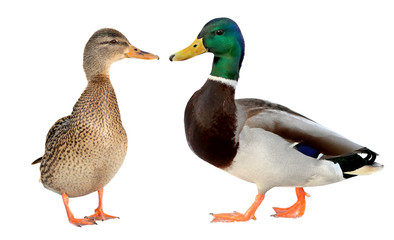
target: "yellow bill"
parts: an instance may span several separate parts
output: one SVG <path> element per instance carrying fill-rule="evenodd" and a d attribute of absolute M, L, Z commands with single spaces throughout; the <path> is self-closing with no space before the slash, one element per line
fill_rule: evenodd
<path fill-rule="evenodd" d="M 170 56 L 170 61 L 181 61 L 186 60 L 193 57 L 201 54 L 207 52 L 207 49 L 204 47 L 203 42 L 201 37 L 200 39 L 196 39 L 191 45 L 184 49 Z"/>

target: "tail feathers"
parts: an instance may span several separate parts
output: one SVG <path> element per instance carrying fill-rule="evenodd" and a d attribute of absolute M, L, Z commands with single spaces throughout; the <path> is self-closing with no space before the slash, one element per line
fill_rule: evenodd
<path fill-rule="evenodd" d="M 378 154 L 372 151 L 367 148 L 363 148 L 351 154 L 325 159 L 339 164 L 342 170 L 344 178 L 348 178 L 353 177 L 359 175 L 368 175 L 379 171 L 383 169 L 383 165 L 375 162 L 375 160 Z M 365 158 L 360 154 L 366 154 Z"/>
<path fill-rule="evenodd" d="M 37 159 L 30 164 L 33 165 L 41 162 L 42 161 L 42 157 L 41 157 Z"/>
<path fill-rule="evenodd" d="M 384 166 L 381 164 L 376 162 L 371 165 L 367 165 L 353 171 L 345 172 L 345 174 L 356 175 L 369 175 L 382 170 Z"/>

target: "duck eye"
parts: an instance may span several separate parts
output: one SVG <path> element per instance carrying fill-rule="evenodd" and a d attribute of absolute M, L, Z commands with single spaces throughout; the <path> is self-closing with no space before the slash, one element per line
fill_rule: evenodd
<path fill-rule="evenodd" d="M 215 34 L 218 35 L 223 35 L 224 31 L 220 29 L 218 30 L 216 30 Z"/>
<path fill-rule="evenodd" d="M 115 39 L 114 39 L 110 41 L 110 44 L 115 44 L 119 42 Z"/>

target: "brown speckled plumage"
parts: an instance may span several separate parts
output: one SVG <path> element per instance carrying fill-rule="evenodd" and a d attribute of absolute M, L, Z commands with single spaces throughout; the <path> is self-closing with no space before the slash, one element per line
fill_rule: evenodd
<path fill-rule="evenodd" d="M 114 176 L 122 164 L 126 154 L 127 146 L 127 136 L 121 122 L 118 106 L 114 90 L 108 77 L 97 77 L 96 79 L 90 80 L 87 87 L 75 105 L 72 114 L 57 121 L 48 133 L 46 144 L 46 151 L 42 159 L 40 170 L 41 170 L 41 180 L 45 187 L 50 189 L 60 194 L 66 193 L 71 197 L 81 196 L 98 190 L 104 187 Z"/>
<path fill-rule="evenodd" d="M 129 50 L 129 42 L 121 33 L 113 29 L 102 29 L 93 34 L 86 45 L 84 53 L 84 68 L 88 81 L 88 85 L 74 106 L 71 115 L 59 119 L 48 132 L 45 147 L 45 153 L 41 159 L 41 181 L 45 187 L 60 194 L 66 193 L 70 197 L 82 196 L 101 189 L 112 179 L 122 164 L 126 154 L 127 146 L 127 137 L 121 121 L 120 114 L 115 93 L 109 78 L 109 68 L 112 63 L 123 58 Z M 118 43 L 110 44 L 111 39 L 115 39 Z"/>
<path fill-rule="evenodd" d="M 115 93 L 109 78 L 109 70 L 112 63 L 123 58 L 159 59 L 156 55 L 141 51 L 130 44 L 124 35 L 113 29 L 101 29 L 92 35 L 85 47 L 83 65 L 88 81 L 88 85 L 74 106 L 71 115 L 61 118 L 52 126 L 47 135 L 44 155 L 32 163 L 35 164 L 40 162 L 41 180 L 45 187 L 62 195 L 70 223 L 78 226 L 95 224 L 95 220 L 104 220 L 116 217 L 105 214 L 102 209 L 103 188 L 115 175 L 123 163 L 127 148 L 127 136 L 122 124 L 119 110 Z M 82 196 L 93 192 L 98 190 L 99 196 L 99 205 L 94 214 L 84 219 L 75 219 L 68 205 L 68 198 Z"/>

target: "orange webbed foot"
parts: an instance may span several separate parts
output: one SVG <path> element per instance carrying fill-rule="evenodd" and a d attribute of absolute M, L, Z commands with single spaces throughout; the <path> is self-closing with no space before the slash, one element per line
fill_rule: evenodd
<path fill-rule="evenodd" d="M 74 225 L 80 227 L 87 225 L 97 225 L 97 224 L 94 219 L 87 219 L 85 218 L 81 219 L 75 218 L 72 216 L 70 217 L 69 215 L 69 222 Z"/>
<path fill-rule="evenodd" d="M 254 202 L 248 210 L 244 214 L 237 212 L 230 213 L 210 214 L 215 218 L 210 222 L 232 222 L 247 221 L 252 220 L 250 219 L 256 220 L 255 215 L 254 215 L 257 209 L 260 205 L 264 198 L 264 195 L 258 194 L 256 197 Z"/>
<path fill-rule="evenodd" d="M 305 192 L 303 188 L 296 188 L 297 200 L 295 204 L 288 208 L 280 208 L 274 207 L 273 209 L 277 213 L 271 216 L 275 217 L 292 218 L 298 218 L 303 216 L 305 211 L 306 205 L 305 196 L 310 197 L 310 195 L 309 194 Z"/>
<path fill-rule="evenodd" d="M 248 216 L 247 214 L 243 214 L 238 212 L 235 212 L 231 213 L 225 213 L 215 214 L 211 213 L 211 215 L 215 218 L 210 222 L 232 222 L 247 221 L 252 220 L 250 219 L 256 220 L 255 216 L 254 215 Z"/>
<path fill-rule="evenodd" d="M 62 196 L 63 200 L 66 210 L 69 221 L 72 224 L 79 227 L 87 225 L 94 225 L 97 223 L 93 220 L 95 219 L 81 219 L 75 218 L 71 211 L 71 210 L 69 207 L 69 199 L 67 194 L 63 192 Z"/>
<path fill-rule="evenodd" d="M 95 213 L 89 216 L 85 217 L 85 219 L 94 220 L 99 220 L 104 221 L 106 220 L 118 218 L 119 220 L 119 217 L 109 215 L 103 212 L 103 209 L 97 208 L 96 210 L 95 208 Z"/>
<path fill-rule="evenodd" d="M 111 219 L 118 218 L 119 220 L 119 217 L 112 216 L 107 214 L 103 212 L 103 200 L 102 202 L 103 196 L 103 189 L 100 189 L 98 192 L 99 200 L 99 204 L 98 208 L 95 209 L 95 213 L 89 216 L 85 217 L 85 219 L 95 220 L 99 220 L 103 221 Z"/>

